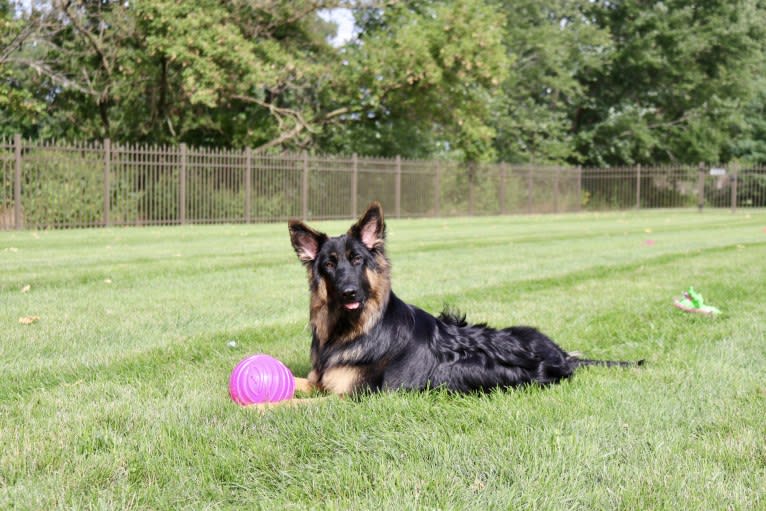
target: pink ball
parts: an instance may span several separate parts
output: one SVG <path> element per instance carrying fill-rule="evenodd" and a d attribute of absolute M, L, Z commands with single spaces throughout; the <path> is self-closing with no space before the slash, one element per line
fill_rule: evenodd
<path fill-rule="evenodd" d="M 290 399 L 294 396 L 295 388 L 295 378 L 289 369 L 280 361 L 268 355 L 262 354 L 257 354 L 248 357 L 239 362 L 232 371 L 229 382 L 229 391 L 233 400 L 239 404 L 244 406 L 252 404 L 269 403 Z"/>

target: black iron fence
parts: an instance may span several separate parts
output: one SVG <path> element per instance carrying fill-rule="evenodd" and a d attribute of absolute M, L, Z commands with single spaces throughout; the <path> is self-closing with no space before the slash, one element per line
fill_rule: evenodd
<path fill-rule="evenodd" d="M 640 208 L 715 208 L 766 207 L 766 168 L 756 166 L 716 165 L 591 168 L 498 164 L 466 164 L 444 161 L 299 154 L 263 154 L 246 150 L 218 150 L 186 147 L 122 145 L 109 142 L 70 144 L 22 140 L 18 135 L 11 140 L 0 140 L 0 229 L 53 228 L 122 225 L 156 225 L 198 223 L 269 222 L 291 218 L 326 219 L 355 217 L 372 199 L 383 202 L 390 217 L 403 217 L 543 213 Z"/>

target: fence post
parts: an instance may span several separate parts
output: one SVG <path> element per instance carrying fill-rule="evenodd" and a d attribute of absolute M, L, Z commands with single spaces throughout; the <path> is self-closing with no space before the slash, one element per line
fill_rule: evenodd
<path fill-rule="evenodd" d="M 532 171 L 533 173 L 532 163 L 528 163 L 527 180 L 527 213 L 532 213 L 532 194 L 533 186 Z"/>
<path fill-rule="evenodd" d="M 583 170 L 581 164 L 576 167 L 578 175 L 577 188 L 577 196 L 576 201 L 577 211 L 580 212 L 582 211 L 583 202 L 582 193 L 582 178 Z"/>
<path fill-rule="evenodd" d="M 474 213 L 474 180 L 475 166 L 475 162 L 469 162 L 467 170 L 468 172 L 468 215 L 473 217 Z"/>
<path fill-rule="evenodd" d="M 14 172 L 14 211 L 15 229 L 19 230 L 23 229 L 23 224 L 21 202 L 21 187 L 22 165 L 22 140 L 21 135 L 17 133 L 14 136 L 14 157 L 15 161 Z"/>
<path fill-rule="evenodd" d="M 111 142 L 109 138 L 105 138 L 103 142 L 104 153 L 103 198 L 103 223 L 105 227 L 110 227 L 110 184 L 111 162 Z"/>
<path fill-rule="evenodd" d="M 554 213 L 559 213 L 560 193 L 559 187 L 560 175 L 560 167 L 557 166 L 555 169 L 554 180 Z"/>
<path fill-rule="evenodd" d="M 641 164 L 638 164 L 636 174 L 636 209 L 640 211 L 641 184 Z"/>
<path fill-rule="evenodd" d="M 701 212 L 703 211 L 704 203 L 704 196 L 705 174 L 705 166 L 704 162 L 700 162 L 698 168 L 698 211 Z"/>
<path fill-rule="evenodd" d="M 441 182 L 441 164 L 440 160 L 437 160 L 435 170 L 434 196 L 435 210 L 435 216 L 440 217 L 440 204 L 441 188 L 440 190 Z"/>
<path fill-rule="evenodd" d="M 499 195 L 498 197 L 500 209 L 500 214 L 503 215 L 507 214 L 506 201 L 506 169 L 507 164 L 503 162 L 500 165 L 500 180 Z"/>
<path fill-rule="evenodd" d="M 396 157 L 396 165 L 395 188 L 395 212 L 396 218 L 400 218 L 401 214 L 401 158 L 398 154 Z"/>
<path fill-rule="evenodd" d="M 352 166 L 351 201 L 351 219 L 356 218 L 358 213 L 358 157 L 356 153 L 353 153 L 352 158 Z"/>
<path fill-rule="evenodd" d="M 738 166 L 736 163 L 732 165 L 731 188 L 731 209 L 732 213 L 736 213 L 737 205 L 737 199 L 738 177 Z"/>
<path fill-rule="evenodd" d="M 251 223 L 252 197 L 252 151 L 250 147 L 245 148 L 245 213 L 244 217 L 245 223 Z"/>
<path fill-rule="evenodd" d="M 185 143 L 180 143 L 180 159 L 179 182 L 179 206 L 178 204 L 179 222 L 182 225 L 186 223 L 186 189 L 187 157 L 187 147 Z"/>
<path fill-rule="evenodd" d="M 308 218 L 308 198 L 309 176 L 308 153 L 304 150 L 302 154 L 303 162 L 302 185 L 302 190 L 301 194 L 302 202 L 302 219 L 307 222 Z"/>

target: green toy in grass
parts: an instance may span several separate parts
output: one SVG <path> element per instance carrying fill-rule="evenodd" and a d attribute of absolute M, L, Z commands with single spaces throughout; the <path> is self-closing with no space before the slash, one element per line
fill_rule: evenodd
<path fill-rule="evenodd" d="M 693 287 L 689 287 L 688 291 L 684 291 L 682 296 L 674 301 L 674 306 L 686 312 L 697 313 L 707 315 L 716 315 L 722 313 L 719 309 L 713 306 L 707 305 L 704 302 L 702 295 L 695 291 Z"/>

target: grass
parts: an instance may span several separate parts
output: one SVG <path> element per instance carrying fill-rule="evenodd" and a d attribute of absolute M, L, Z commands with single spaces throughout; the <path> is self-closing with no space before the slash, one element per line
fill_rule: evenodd
<path fill-rule="evenodd" d="M 763 312 L 766 299 L 766 211 L 736 213 L 675 211 L 436 220 L 390 220 L 388 244 L 398 296 L 435 313 L 446 304 L 462 309 L 475 322 L 537 325 L 567 349 L 596 357 L 648 360 L 642 369 L 588 368 L 560 386 L 458 396 L 439 391 L 375 395 L 356 400 L 329 400 L 307 407 L 278 409 L 262 415 L 233 405 L 227 394 L 227 376 L 238 360 L 256 351 L 273 354 L 302 376 L 309 370 L 308 297 L 304 272 L 291 250 L 285 225 L 207 226 L 0 233 L 0 509 L 513 509 L 763 509 L 766 505 L 766 344 Z M 691 284 L 725 312 L 718 319 L 685 315 L 670 306 L 672 297 Z M 344 231 L 348 221 L 317 224 L 332 234 Z M 29 326 L 17 321 L 27 315 L 41 318 Z"/>

